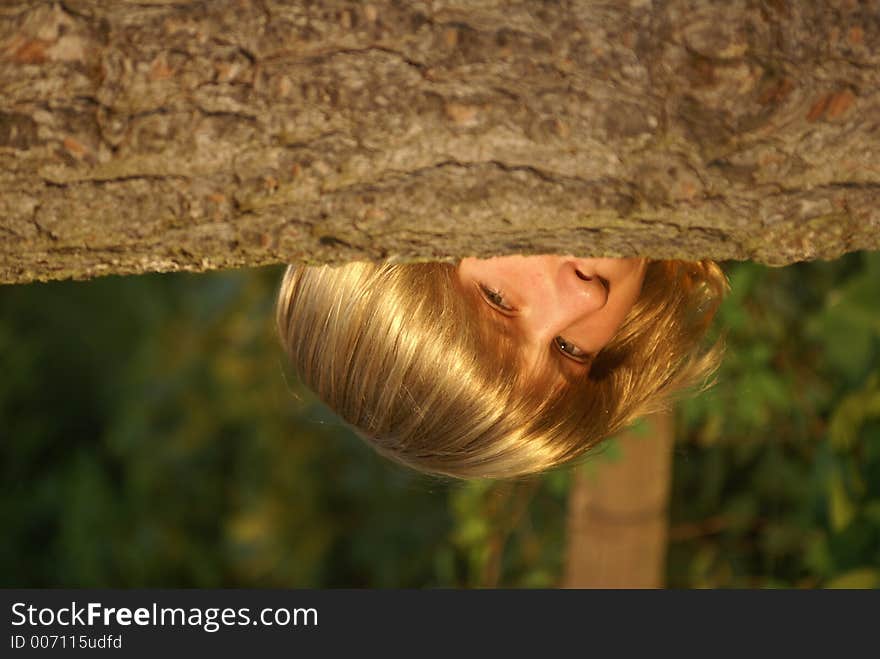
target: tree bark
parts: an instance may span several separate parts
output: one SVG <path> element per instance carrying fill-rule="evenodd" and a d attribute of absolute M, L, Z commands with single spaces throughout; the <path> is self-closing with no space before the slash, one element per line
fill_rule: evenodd
<path fill-rule="evenodd" d="M 15 0 L 0 5 L 0 283 L 180 269 L 203 270 L 296 261 L 330 262 L 391 257 L 414 261 L 519 252 L 671 258 L 751 259 L 778 265 L 880 246 L 880 2 L 641 0 L 613 2 L 328 1 Z"/>

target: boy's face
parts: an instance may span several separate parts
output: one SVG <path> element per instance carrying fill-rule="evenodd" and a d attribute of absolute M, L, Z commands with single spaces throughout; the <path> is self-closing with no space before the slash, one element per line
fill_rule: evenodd
<path fill-rule="evenodd" d="M 463 289 L 475 291 L 484 303 L 478 306 L 492 318 L 500 332 L 511 334 L 519 346 L 525 368 L 529 371 L 543 369 L 550 360 L 562 371 L 571 374 L 586 374 L 596 354 L 611 341 L 640 294 L 647 265 L 646 259 L 577 258 L 570 256 L 543 255 L 539 256 L 514 256 L 485 259 L 465 258 L 458 265 L 457 274 Z"/>

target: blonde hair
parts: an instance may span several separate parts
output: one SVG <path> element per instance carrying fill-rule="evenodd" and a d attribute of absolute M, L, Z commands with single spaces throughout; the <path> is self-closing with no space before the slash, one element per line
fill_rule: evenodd
<path fill-rule="evenodd" d="M 587 377 L 565 380 L 547 373 L 524 387 L 512 343 L 492 333 L 472 296 L 462 293 L 453 263 L 352 263 L 341 266 L 288 266 L 279 290 L 276 319 L 281 343 L 303 382 L 381 454 L 419 471 L 461 478 L 522 476 L 552 468 L 575 458 L 641 416 L 664 407 L 676 393 L 696 385 L 707 385 L 721 358 L 722 341 L 700 351 L 703 338 L 729 285 L 715 262 L 650 261 L 641 294 L 612 341 L 597 356 Z"/>

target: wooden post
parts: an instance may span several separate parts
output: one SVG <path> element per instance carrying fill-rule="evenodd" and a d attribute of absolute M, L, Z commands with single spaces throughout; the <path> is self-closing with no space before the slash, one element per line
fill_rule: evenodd
<path fill-rule="evenodd" d="M 671 479 L 672 451 L 674 440 L 671 412 L 648 416 L 650 432 L 646 436 L 630 430 L 617 437 L 622 453 L 620 459 L 613 461 L 597 457 L 592 469 L 586 466 L 576 469 L 569 499 L 566 566 L 562 586 L 569 588 L 663 588 L 667 537 L 667 510 Z"/>

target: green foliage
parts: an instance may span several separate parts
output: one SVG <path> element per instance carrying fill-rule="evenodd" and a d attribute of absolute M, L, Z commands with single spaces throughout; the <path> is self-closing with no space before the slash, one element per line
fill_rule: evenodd
<path fill-rule="evenodd" d="M 451 483 L 410 473 L 379 458 L 295 380 L 272 333 L 272 312 L 279 268 L 203 275 L 172 274 L 0 288 L 0 354 L 6 355 L 4 379 L 0 379 L 0 445 L 3 491 L 0 504 L 5 539 L 0 545 L 0 583 L 5 586 L 225 587 L 550 585 L 560 571 L 566 487 L 565 474 L 521 485 L 490 483 Z"/>
<path fill-rule="evenodd" d="M 853 254 L 833 262 L 802 263 L 778 270 L 747 263 L 730 264 L 728 272 L 734 290 L 720 312 L 719 330 L 726 333 L 728 350 L 715 389 L 678 406 L 679 446 L 676 453 L 668 582 L 673 586 L 876 587 L 880 559 L 880 281 L 880 253 Z"/>
<path fill-rule="evenodd" d="M 285 364 L 272 330 L 272 309 L 280 268 L 201 275 L 160 275 L 0 287 L 0 348 L 5 372 L 0 381 L 0 516 L 5 534 L 0 547 L 0 583 L 5 586 L 350 587 L 553 586 L 562 572 L 568 469 L 516 482 L 455 482 L 415 475 L 378 457 L 299 384 Z M 880 254 L 853 254 L 834 262 L 813 262 L 776 270 L 745 262 L 726 265 L 734 290 L 722 308 L 715 332 L 726 334 L 728 350 L 715 388 L 678 406 L 668 572 L 671 587 L 880 587 Z M 589 471 L 622 457 L 619 445 L 611 439 L 580 467 Z M 635 427 L 636 435 L 652 432 L 644 421 Z"/>

